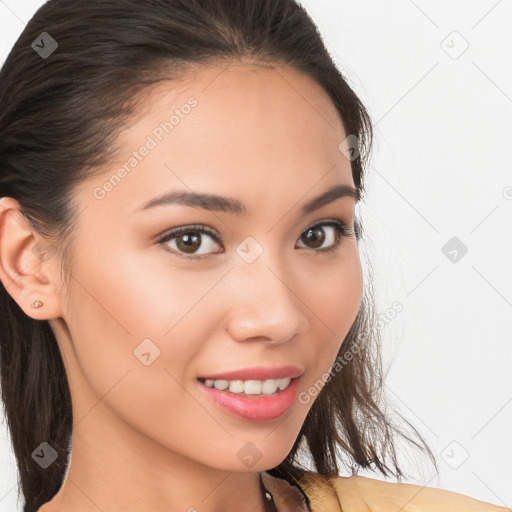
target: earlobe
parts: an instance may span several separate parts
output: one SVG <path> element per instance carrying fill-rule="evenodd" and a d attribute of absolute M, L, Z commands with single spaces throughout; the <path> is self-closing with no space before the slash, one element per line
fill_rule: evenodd
<path fill-rule="evenodd" d="M 21 308 L 29 317 L 40 320 L 61 317 L 60 303 L 52 285 L 51 280 L 45 272 L 50 270 L 49 265 L 45 265 L 45 258 L 41 257 L 40 249 L 42 237 L 30 224 L 21 211 L 20 204 L 15 199 L 4 196 L 0 202 L 0 279 L 4 287 Z"/>

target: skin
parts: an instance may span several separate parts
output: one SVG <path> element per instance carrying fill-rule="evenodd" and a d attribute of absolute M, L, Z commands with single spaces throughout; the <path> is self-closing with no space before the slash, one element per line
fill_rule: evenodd
<path fill-rule="evenodd" d="M 212 66 L 190 74 L 178 85 L 165 81 L 150 91 L 141 110 L 120 134 L 121 155 L 102 175 L 81 184 L 75 192 L 80 213 L 69 290 L 60 290 L 63 275 L 57 255 L 41 262 L 32 249 L 41 238 L 16 210 L 17 202 L 7 197 L 1 201 L 1 280 L 27 316 L 50 321 L 63 355 L 71 389 L 74 421 L 72 461 L 67 479 L 55 497 L 40 508 L 40 512 L 107 512 L 238 511 L 242 502 L 256 512 L 264 510 L 257 473 L 277 466 L 289 453 L 315 397 L 307 405 L 297 402 L 278 420 L 259 423 L 237 418 L 219 409 L 197 386 L 197 376 L 253 366 L 296 365 L 304 370 L 298 392 L 307 391 L 333 364 L 341 344 L 356 316 L 362 296 L 362 274 L 355 236 L 342 237 L 338 254 L 322 254 L 301 235 L 320 220 L 338 219 L 353 227 L 356 200 L 345 196 L 303 217 L 299 207 L 336 184 L 353 185 L 350 162 L 337 148 L 347 136 L 335 108 L 322 88 L 306 75 L 281 66 L 274 70 L 241 61 L 223 70 Z M 144 142 L 149 133 L 192 95 L 199 104 L 101 201 L 93 194 Z M 143 212 L 133 211 L 148 201 L 172 189 L 214 193 L 239 199 L 249 211 L 246 217 L 178 205 L 162 206 Z M 210 259 L 196 261 L 174 255 L 180 238 L 160 245 L 154 238 L 182 225 L 204 224 L 223 237 L 222 244 L 204 233 L 198 253 L 210 253 Z M 238 256 L 235 249 L 249 235 L 263 247 L 263 252 L 251 265 Z M 147 337 L 160 349 L 160 355 L 147 367 L 133 353 Z M 250 441 L 262 456 L 248 469 L 236 455 Z M 326 239 L 321 248 L 329 248 L 337 238 L 335 229 L 324 225 Z M 39 297 L 45 305 L 37 310 L 29 305 Z"/>

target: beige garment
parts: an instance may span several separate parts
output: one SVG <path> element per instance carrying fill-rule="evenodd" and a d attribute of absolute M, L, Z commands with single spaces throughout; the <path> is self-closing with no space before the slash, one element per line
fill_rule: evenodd
<path fill-rule="evenodd" d="M 361 476 L 327 478 L 315 473 L 308 473 L 299 482 L 300 486 L 310 501 L 311 512 L 508 512 L 512 509 L 487 503 L 452 491 L 412 484 L 389 482 Z"/>

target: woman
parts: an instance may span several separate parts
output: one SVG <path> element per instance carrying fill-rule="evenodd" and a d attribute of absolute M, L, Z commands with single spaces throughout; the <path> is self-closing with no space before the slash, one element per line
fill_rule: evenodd
<path fill-rule="evenodd" d="M 150 0 L 142 5 L 134 0 L 51 0 L 37 12 L 16 43 L 0 73 L 0 276 L 2 284 L 1 388 L 27 512 L 99 511 L 321 511 L 506 510 L 448 491 L 357 476 L 340 476 L 338 457 L 341 451 L 353 473 L 361 466 L 401 478 L 393 437 L 398 434 L 436 460 L 419 434 L 420 445 L 391 423 L 381 409 L 381 372 L 370 282 L 364 286 L 358 250 L 363 231 L 354 211 L 364 192 L 364 164 L 371 145 L 371 122 L 365 108 L 337 70 L 305 10 L 292 0 Z M 309 454 L 316 470 L 307 470 L 298 458 Z"/>

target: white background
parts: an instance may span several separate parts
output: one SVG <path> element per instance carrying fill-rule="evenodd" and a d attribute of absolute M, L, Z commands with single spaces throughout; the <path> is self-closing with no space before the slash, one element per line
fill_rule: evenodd
<path fill-rule="evenodd" d="M 387 2 L 375 0 L 302 0 L 318 26 L 334 59 L 370 112 L 376 127 L 376 143 L 367 178 L 367 195 L 358 209 L 369 241 L 363 249 L 370 257 L 376 283 L 377 309 L 386 323 L 382 331 L 384 362 L 389 369 L 386 390 L 392 403 L 422 434 L 439 458 L 440 474 L 437 478 L 425 460 L 401 458 L 411 482 L 444 488 L 504 506 L 512 506 L 512 371 L 512 319 L 512 140 L 512 0 L 459 1 L 394 0 Z M 27 0 L 0 0 L 0 59 L 2 63 L 27 22 L 44 2 Z M 4 425 L 0 430 L 0 512 L 16 510 L 16 482 L 15 461 Z M 454 262 L 441 250 L 454 236 L 469 249 Z M 393 316 L 393 303 L 400 304 L 401 311 Z M 377 473 L 360 473 L 383 480 Z"/>

